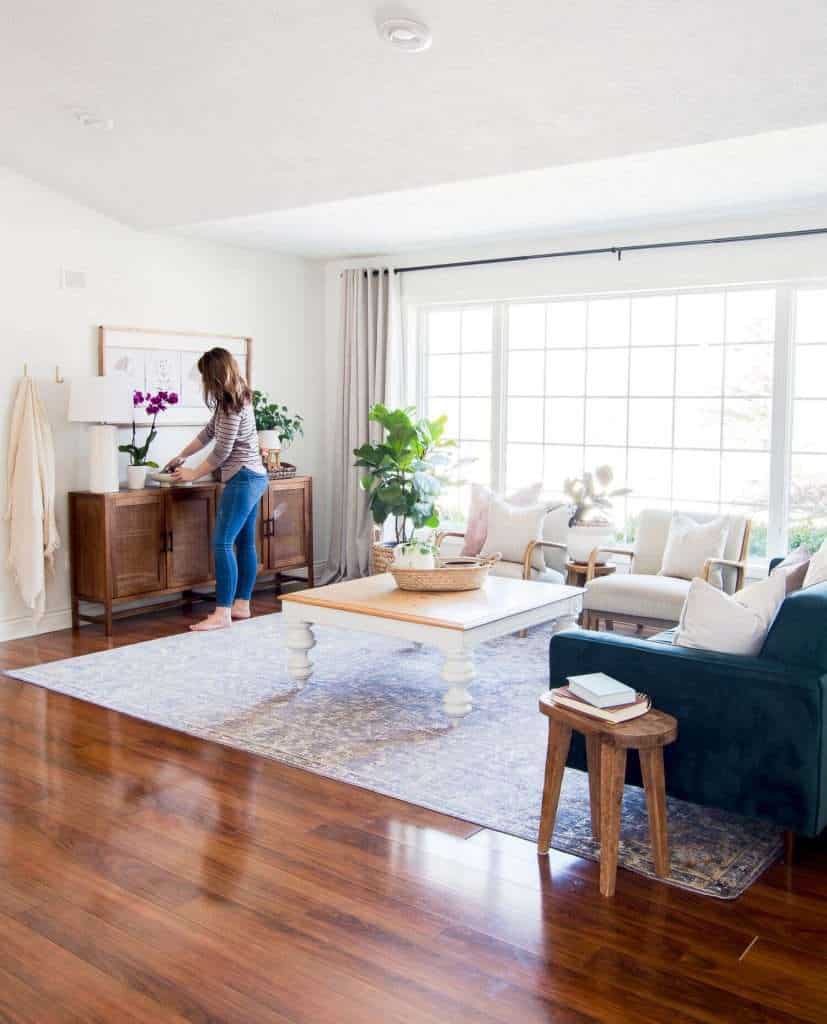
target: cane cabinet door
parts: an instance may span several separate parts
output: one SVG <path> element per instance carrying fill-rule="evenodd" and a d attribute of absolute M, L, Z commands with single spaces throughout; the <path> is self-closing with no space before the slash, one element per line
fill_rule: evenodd
<path fill-rule="evenodd" d="M 299 478 L 289 481 L 271 482 L 268 495 L 269 503 L 266 532 L 266 569 L 275 570 L 305 565 L 312 561 L 311 508 L 310 482 L 308 478 Z"/>
<path fill-rule="evenodd" d="M 115 495 L 109 506 L 108 512 L 110 519 L 108 528 L 112 573 L 112 594 L 117 598 L 138 595 L 166 588 L 166 543 L 165 496 L 160 490 L 157 494 L 141 491 L 134 494 L 126 492 Z"/>
<path fill-rule="evenodd" d="M 213 486 L 197 487 L 189 488 L 170 488 L 166 493 L 166 544 L 167 588 L 187 587 L 210 581 L 214 576 L 214 562 L 212 540 L 216 507 L 216 490 Z"/>

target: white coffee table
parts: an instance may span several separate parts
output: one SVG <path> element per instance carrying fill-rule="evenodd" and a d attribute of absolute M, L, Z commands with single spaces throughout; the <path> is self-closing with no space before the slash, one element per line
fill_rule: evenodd
<path fill-rule="evenodd" d="M 553 622 L 553 632 L 574 625 L 581 608 L 582 588 L 489 576 L 482 590 L 451 593 L 417 593 L 398 590 L 390 573 L 292 593 L 282 598 L 287 627 L 288 669 L 291 679 L 301 687 L 312 674 L 314 667 L 307 653 L 316 645 L 311 626 L 326 625 L 388 636 L 435 646 L 446 656 L 440 676 L 447 687 L 443 703 L 446 715 L 457 718 L 468 714 L 473 706 L 469 689 L 475 675 L 472 652 L 478 644 L 546 622 Z"/>

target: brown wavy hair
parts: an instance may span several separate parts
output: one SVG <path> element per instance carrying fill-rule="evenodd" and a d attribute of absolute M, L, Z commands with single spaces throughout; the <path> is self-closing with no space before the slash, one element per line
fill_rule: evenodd
<path fill-rule="evenodd" d="M 252 401 L 252 392 L 240 372 L 236 360 L 228 350 L 216 346 L 204 353 L 198 361 L 197 366 L 202 378 L 204 397 L 209 408 L 220 408 L 223 413 L 240 413 L 245 405 Z"/>

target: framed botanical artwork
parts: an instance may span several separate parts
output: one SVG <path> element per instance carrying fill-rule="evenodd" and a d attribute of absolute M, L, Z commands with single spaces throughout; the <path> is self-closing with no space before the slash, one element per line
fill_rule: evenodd
<path fill-rule="evenodd" d="M 125 327 L 99 326 L 99 375 L 125 374 L 134 390 L 154 393 L 160 390 L 177 393 L 179 400 L 177 404 L 169 407 L 164 414 L 164 425 L 199 425 L 205 422 L 210 413 L 205 404 L 197 364 L 199 356 L 212 347 L 224 347 L 234 355 L 247 381 L 251 386 L 252 356 L 252 338 L 244 336 L 220 335 Z M 151 421 L 139 407 L 136 411 L 136 423 L 143 426 Z"/>

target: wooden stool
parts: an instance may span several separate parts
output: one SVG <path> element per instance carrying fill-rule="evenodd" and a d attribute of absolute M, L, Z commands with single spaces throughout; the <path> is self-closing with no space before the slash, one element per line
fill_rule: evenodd
<path fill-rule="evenodd" d="M 572 729 L 584 734 L 586 745 L 592 831 L 595 839 L 600 842 L 600 893 L 610 897 L 615 893 L 621 806 L 625 776 L 627 750 L 636 749 L 639 755 L 647 805 L 650 839 L 656 874 L 662 878 L 669 874 L 669 865 L 663 748 L 677 738 L 677 720 L 673 717 L 656 709 L 621 725 L 613 725 L 554 704 L 549 696 L 540 697 L 539 708 L 549 718 L 549 734 L 538 844 L 539 854 L 547 854 L 555 823 L 565 765 L 569 751 Z"/>

